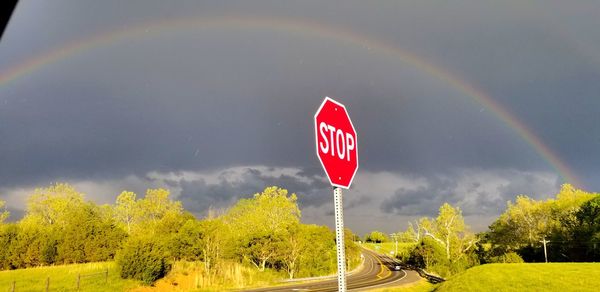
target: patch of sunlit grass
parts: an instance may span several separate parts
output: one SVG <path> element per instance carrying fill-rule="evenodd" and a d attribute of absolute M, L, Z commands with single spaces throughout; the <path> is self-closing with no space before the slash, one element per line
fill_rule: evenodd
<path fill-rule="evenodd" d="M 435 291 L 493 291 L 497 292 L 504 291 L 598 291 L 597 280 L 600 279 L 600 264 L 596 263 L 523 263 L 521 264 L 488 264 L 474 267 L 469 269 L 450 278 L 439 286 Z"/>
<path fill-rule="evenodd" d="M 6 271 L 0 271 L 0 291 L 11 291 L 14 284 L 14 291 L 45 291 L 47 284 L 50 291 L 76 291 L 79 278 L 79 283 L 80 291 L 123 291 L 138 285 L 138 282 L 131 280 L 125 280 L 120 278 L 115 262 L 97 262 L 93 263 L 62 265 L 31 268 Z"/>
<path fill-rule="evenodd" d="M 401 286 L 392 288 L 385 288 L 373 290 L 370 291 L 374 292 L 425 292 L 434 291 L 437 285 L 431 283 L 424 279 L 420 279 L 422 280 L 416 282 Z"/>

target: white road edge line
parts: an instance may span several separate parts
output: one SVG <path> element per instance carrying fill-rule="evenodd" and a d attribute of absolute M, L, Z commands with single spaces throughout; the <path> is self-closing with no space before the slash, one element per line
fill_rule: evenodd
<path fill-rule="evenodd" d="M 349 291 L 366 291 L 361 289 L 364 289 L 369 290 L 378 287 L 395 283 L 399 281 L 400 281 L 406 277 L 408 273 L 404 270 L 402 270 L 404 273 L 404 277 L 403 275 L 400 279 L 394 280 L 395 281 L 385 283 L 372 286 L 355 289 L 349 289 Z"/>

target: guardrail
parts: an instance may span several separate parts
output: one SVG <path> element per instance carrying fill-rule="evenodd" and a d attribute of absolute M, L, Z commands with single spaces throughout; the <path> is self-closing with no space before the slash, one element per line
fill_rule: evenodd
<path fill-rule="evenodd" d="M 386 257 L 391 261 L 393 265 L 399 265 L 404 269 L 413 270 L 417 272 L 420 276 L 426 279 L 431 283 L 435 284 L 440 283 L 444 281 L 446 281 L 446 279 L 438 275 L 437 275 L 430 273 L 423 269 L 412 265 L 401 262 L 396 258 L 391 257 L 386 254 L 381 254 Z"/>
<path fill-rule="evenodd" d="M 432 274 L 421 268 L 407 264 L 401 264 L 407 269 L 408 269 L 416 271 L 422 277 L 426 279 L 430 282 L 434 284 L 440 283 L 444 281 L 446 281 L 446 279 L 440 276 L 433 274 Z"/>

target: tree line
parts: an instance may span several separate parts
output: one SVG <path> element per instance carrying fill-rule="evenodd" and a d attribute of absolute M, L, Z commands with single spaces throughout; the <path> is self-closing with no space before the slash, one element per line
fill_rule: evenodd
<path fill-rule="evenodd" d="M 405 262 L 438 274 L 444 276 L 455 274 L 475 265 L 493 263 L 545 262 L 546 260 L 557 262 L 594 262 L 600 260 L 600 195 L 596 193 L 589 193 L 576 188 L 566 183 L 554 197 L 543 200 L 537 200 L 525 195 L 518 195 L 514 201 L 508 201 L 506 209 L 489 227 L 488 231 L 474 234 L 465 223 L 460 208 L 445 203 L 440 207 L 437 218 L 424 217 L 409 223 L 407 229 L 394 235 L 399 242 L 412 243 L 409 251 L 395 255 Z M 386 242 L 391 240 L 383 233 L 376 230 L 364 236 L 367 242 Z"/>
<path fill-rule="evenodd" d="M 269 187 L 249 198 L 240 200 L 227 210 L 218 211 L 210 210 L 205 218 L 199 219 L 184 209 L 180 201 L 173 200 L 168 189 L 148 189 L 144 197 L 139 198 L 134 192 L 124 191 L 118 195 L 114 204 L 100 205 L 85 199 L 84 195 L 68 184 L 58 183 L 34 191 L 28 198 L 25 217 L 17 222 L 5 223 L 9 211 L 0 212 L 0 269 L 14 269 L 50 265 L 116 260 L 123 278 L 135 278 L 149 284 L 167 274 L 175 261 L 194 261 L 201 262 L 208 277 L 218 275 L 222 262 L 233 262 L 254 267 L 259 271 L 269 270 L 285 273 L 289 278 L 333 274 L 336 270 L 335 234 L 328 227 L 301 223 L 296 195 L 278 187 Z M 359 262 L 360 250 L 352 241 L 352 231 L 346 230 L 346 252 L 348 263 Z M 5 203 L 0 201 L 0 210 Z"/>

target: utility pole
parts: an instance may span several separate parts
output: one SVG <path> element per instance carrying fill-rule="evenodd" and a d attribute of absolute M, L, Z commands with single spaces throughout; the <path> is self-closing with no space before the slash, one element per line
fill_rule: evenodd
<path fill-rule="evenodd" d="M 395 252 L 394 256 L 397 257 L 398 251 L 398 234 L 394 233 L 391 233 L 390 236 L 394 239 L 395 243 Z"/>
<path fill-rule="evenodd" d="M 544 236 L 542 241 L 539 242 L 543 243 L 544 250 L 545 262 L 548 263 L 547 255 L 547 251 L 546 244 L 550 242 L 549 240 L 548 242 Z"/>

